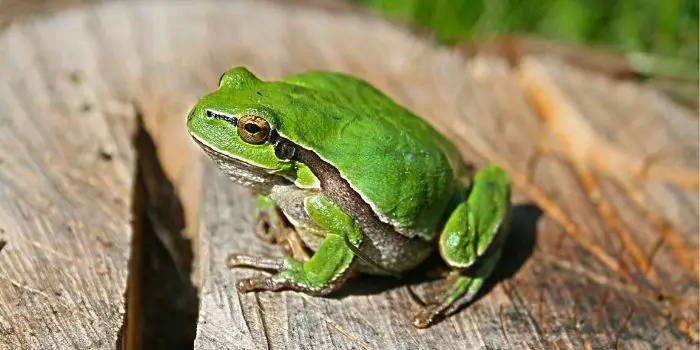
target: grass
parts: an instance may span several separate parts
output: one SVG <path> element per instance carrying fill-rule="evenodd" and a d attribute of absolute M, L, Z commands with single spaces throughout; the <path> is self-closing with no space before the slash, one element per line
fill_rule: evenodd
<path fill-rule="evenodd" d="M 540 0 L 348 0 L 371 8 L 387 17 L 406 20 L 418 26 L 432 31 L 441 43 L 452 44 L 473 38 L 482 38 L 497 35 L 525 33 L 562 41 L 600 47 L 627 55 L 646 73 L 686 78 L 691 77 L 697 80 L 698 70 L 698 43 L 699 5 L 697 0 Z"/>

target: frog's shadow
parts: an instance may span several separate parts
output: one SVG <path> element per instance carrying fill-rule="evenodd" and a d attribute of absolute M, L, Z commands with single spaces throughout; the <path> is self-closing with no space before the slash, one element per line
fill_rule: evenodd
<path fill-rule="evenodd" d="M 470 304 L 477 301 L 490 292 L 490 290 L 500 282 L 513 276 L 525 263 L 532 254 L 537 240 L 537 223 L 543 212 L 540 208 L 533 204 L 527 203 L 514 206 L 512 210 L 511 225 L 511 231 L 504 245 L 502 257 L 492 276 L 488 279 L 482 289 Z M 396 288 L 417 286 L 441 279 L 435 273 L 437 269 L 447 270 L 447 268 L 436 251 L 423 263 L 417 268 L 404 275 L 403 279 L 366 275 L 362 275 L 350 280 L 331 297 L 339 299 L 354 295 L 368 295 L 382 293 Z"/>

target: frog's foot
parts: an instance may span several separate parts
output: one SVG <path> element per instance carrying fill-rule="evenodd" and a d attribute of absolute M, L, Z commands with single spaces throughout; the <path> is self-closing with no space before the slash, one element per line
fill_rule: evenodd
<path fill-rule="evenodd" d="M 353 270 L 348 266 L 342 271 L 326 271 L 329 267 L 316 264 L 302 263 L 294 259 L 286 258 L 274 258 L 256 257 L 240 254 L 232 254 L 228 259 L 227 264 L 230 268 L 241 267 L 263 270 L 275 273 L 275 275 L 250 278 L 239 280 L 236 286 L 238 291 L 242 293 L 261 291 L 293 290 L 316 296 L 326 295 L 338 289 L 351 275 Z"/>
<path fill-rule="evenodd" d="M 456 311 L 462 306 L 467 304 L 473 301 L 483 283 L 483 279 L 463 276 L 459 276 L 453 283 L 452 287 L 442 297 L 440 302 L 428 306 L 414 314 L 412 322 L 416 328 L 427 328 Z"/>
<path fill-rule="evenodd" d="M 242 267 L 264 270 L 277 273 L 284 270 L 289 267 L 289 263 L 286 259 L 257 257 L 240 254 L 232 254 L 228 259 L 227 264 L 229 268 Z M 243 279 L 239 280 L 236 285 L 238 291 L 242 293 L 265 290 L 268 291 L 277 291 L 285 288 L 285 283 L 276 280 L 272 277 L 267 276 L 263 277 L 259 277 Z"/>
<path fill-rule="evenodd" d="M 287 229 L 290 227 L 281 211 L 272 200 L 266 197 L 258 195 L 255 211 L 254 231 L 259 238 L 269 243 L 275 244 L 279 244 L 285 241 L 285 236 L 287 233 Z"/>
<path fill-rule="evenodd" d="M 272 200 L 263 196 L 258 196 L 257 201 L 257 206 L 255 212 L 255 216 L 254 231 L 258 237 L 267 242 L 281 247 L 285 256 L 290 256 L 302 262 L 309 260 L 310 256 L 304 243 L 299 235 L 286 219 L 281 211 Z"/>
<path fill-rule="evenodd" d="M 342 236 L 332 233 L 328 233 L 319 248 L 309 260 L 303 263 L 293 258 L 272 258 L 256 257 L 240 254 L 233 254 L 228 258 L 228 267 L 243 267 L 264 270 L 274 273 L 274 275 L 244 279 L 237 283 L 238 292 L 244 293 L 256 291 L 264 291 L 293 290 L 316 296 L 326 295 L 334 291 L 344 284 L 347 279 L 352 275 L 354 258 L 353 253 L 347 246 Z"/>
<path fill-rule="evenodd" d="M 325 296 L 336 290 L 344 284 L 345 279 L 335 280 L 318 287 L 314 286 L 314 287 L 303 284 L 287 279 L 270 276 L 263 277 L 258 277 L 242 279 L 237 282 L 236 287 L 240 293 L 246 293 L 258 291 L 269 291 L 292 290 L 314 296 Z"/>
<path fill-rule="evenodd" d="M 454 268 L 450 278 L 451 286 L 436 305 L 431 306 L 413 316 L 413 325 L 418 328 L 425 328 L 474 300 L 486 280 L 491 274 L 500 257 L 503 244 L 508 232 L 508 222 L 510 207 L 510 176 L 498 166 L 491 165 L 484 168 L 475 175 L 466 199 L 462 199 L 450 215 L 439 238 L 439 250 L 444 261 Z"/>
<path fill-rule="evenodd" d="M 292 257 L 303 262 L 308 261 L 310 257 L 307 247 L 295 229 L 291 227 L 286 226 L 270 225 L 263 216 L 259 216 L 257 220 L 256 219 L 255 231 L 258 236 L 269 243 L 277 245 L 281 248 L 285 256 Z"/>
<path fill-rule="evenodd" d="M 341 286 L 353 273 L 355 260 L 353 250 L 349 246 L 359 247 L 362 238 L 362 234 L 351 217 L 343 212 L 325 197 L 319 195 L 306 198 L 304 202 L 308 213 L 319 226 L 326 231 L 323 240 L 311 258 L 304 262 L 291 258 L 282 259 L 255 257 L 239 254 L 232 255 L 228 260 L 228 267 L 246 267 L 277 272 L 272 276 L 260 277 L 240 280 L 237 285 L 237 289 L 243 293 L 262 290 L 273 291 L 288 289 L 302 292 L 312 295 L 327 295 Z"/>
<path fill-rule="evenodd" d="M 484 257 L 475 268 L 468 271 L 463 271 L 455 269 L 447 279 L 452 284 L 446 293 L 440 298 L 438 303 L 428 306 L 422 310 L 414 314 L 412 322 L 416 328 L 426 328 L 438 322 L 443 318 L 453 313 L 462 307 L 472 302 L 481 290 L 485 282 L 492 273 L 500 258 L 501 252 L 499 248 L 494 253 Z"/>
<path fill-rule="evenodd" d="M 412 323 L 416 328 L 423 329 L 427 328 L 446 316 L 448 313 L 446 312 L 449 307 L 449 304 L 438 304 L 427 307 L 413 315 Z"/>

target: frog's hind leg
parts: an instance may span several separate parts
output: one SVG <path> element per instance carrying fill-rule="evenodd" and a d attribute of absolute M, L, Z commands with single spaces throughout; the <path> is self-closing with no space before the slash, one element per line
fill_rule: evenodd
<path fill-rule="evenodd" d="M 425 328 L 433 324 L 440 318 L 450 314 L 474 300 L 482 288 L 485 282 L 491 275 L 501 256 L 502 246 L 508 233 L 508 221 L 510 206 L 510 176 L 497 166 L 487 166 L 476 174 L 474 181 L 466 199 L 461 201 L 450 215 L 441 234 L 439 243 L 440 253 L 445 262 L 455 269 L 447 280 L 452 284 L 435 304 L 426 308 L 413 317 L 414 327 Z"/>
<path fill-rule="evenodd" d="M 291 225 L 275 202 L 268 197 L 261 195 L 257 195 L 254 219 L 254 231 L 256 235 L 266 242 L 280 246 L 286 256 L 290 256 L 303 262 L 307 261 L 310 257 L 306 246 L 297 232 L 295 228 Z"/>

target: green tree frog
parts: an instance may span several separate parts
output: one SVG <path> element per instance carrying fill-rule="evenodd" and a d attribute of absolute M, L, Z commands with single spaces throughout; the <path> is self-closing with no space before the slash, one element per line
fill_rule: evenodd
<path fill-rule="evenodd" d="M 447 280 L 448 286 L 436 302 L 413 315 L 412 324 L 419 328 L 427 327 L 474 299 L 500 258 L 502 245 L 507 233 L 510 208 L 510 175 L 501 168 L 491 164 L 476 172 L 470 170 L 453 144 L 425 121 L 397 103 L 364 80 L 337 72 L 313 71 L 288 76 L 281 81 L 263 81 L 242 66 L 223 73 L 216 90 L 202 97 L 187 116 L 187 127 L 191 136 L 229 178 L 252 189 L 257 196 L 256 232 L 273 241 L 286 237 L 297 237 L 286 242 L 299 242 L 286 257 L 274 258 L 232 254 L 228 266 L 252 268 L 272 272 L 268 275 L 237 281 L 238 292 L 293 290 L 320 297 L 334 292 L 356 273 L 396 275 L 415 268 L 436 249 L 453 271 Z"/>

